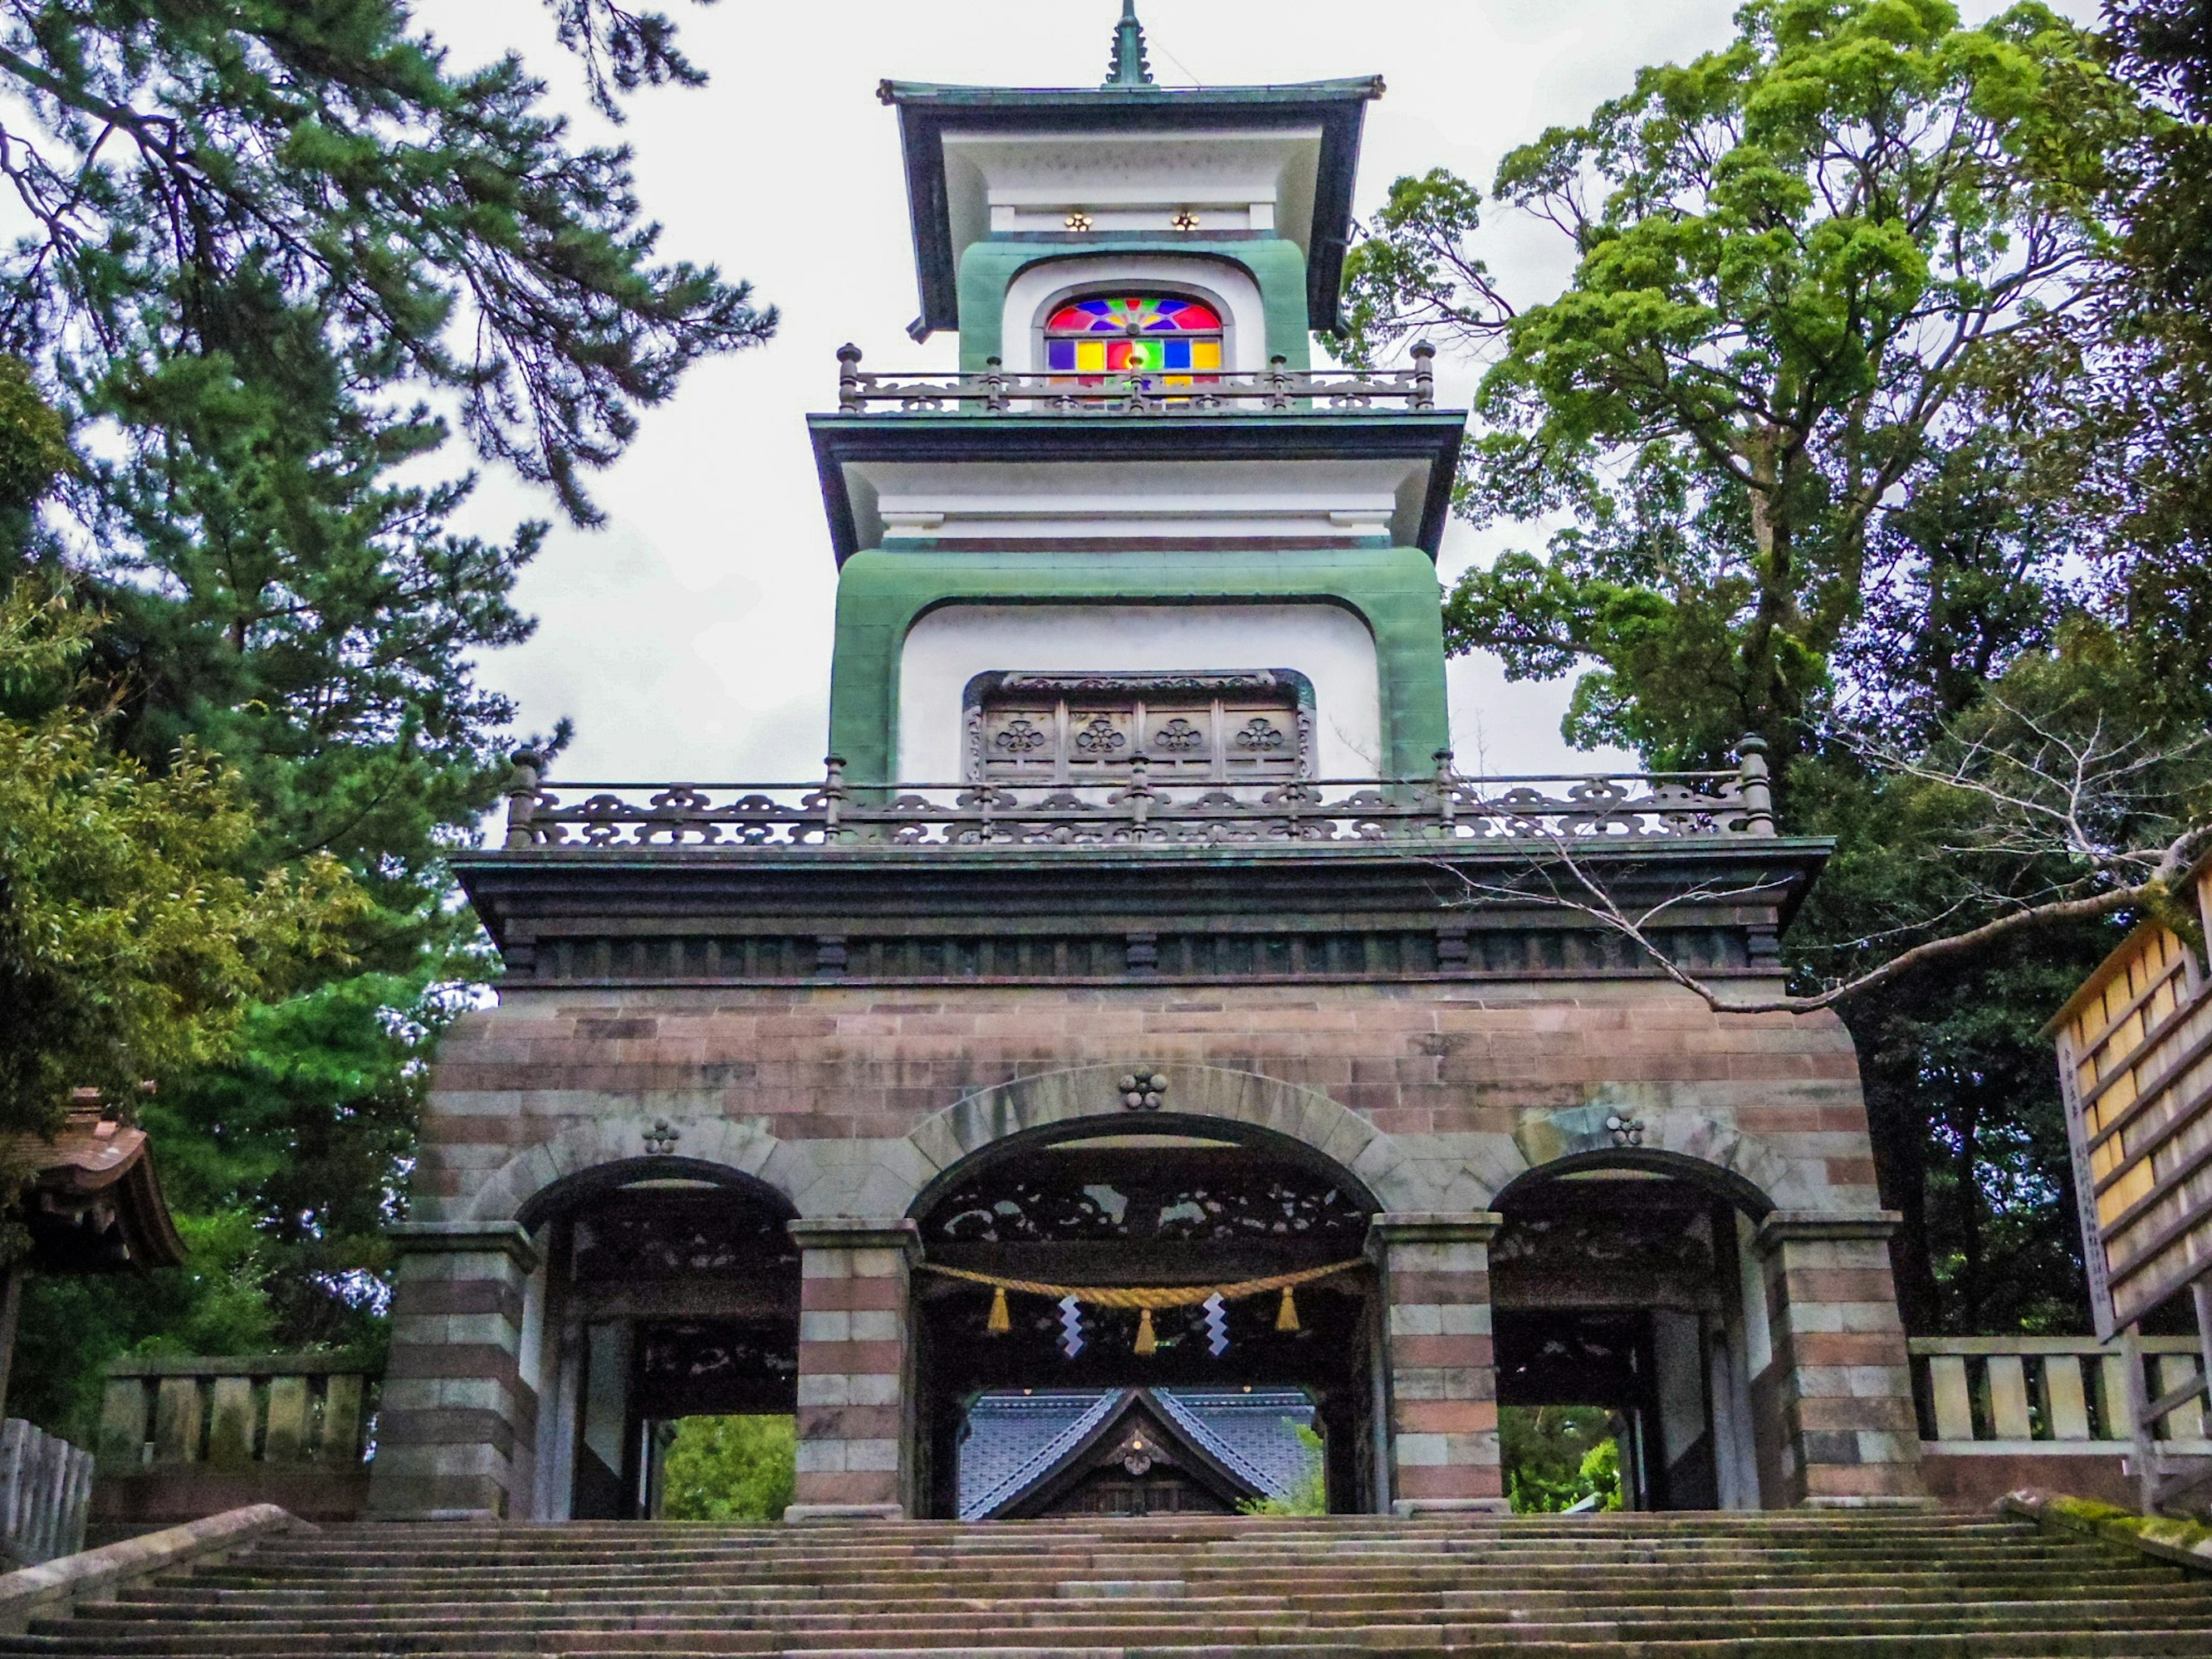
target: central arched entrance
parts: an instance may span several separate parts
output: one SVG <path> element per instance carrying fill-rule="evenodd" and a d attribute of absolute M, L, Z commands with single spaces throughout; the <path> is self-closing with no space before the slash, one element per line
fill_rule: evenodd
<path fill-rule="evenodd" d="M 1370 1217 L 1380 1206 L 1357 1178 L 1304 1144 L 1258 1127 L 1196 1115 L 1149 1114 L 1139 1120 L 1084 1118 L 1014 1134 L 966 1158 L 924 1190 L 913 1207 L 926 1265 L 914 1275 L 919 1488 L 930 1516 L 961 1515 L 964 1487 L 973 1507 L 981 1458 L 994 1460 L 994 1479 L 1020 1486 L 1023 1455 L 1036 1458 L 1039 1485 L 1018 1513 L 1052 1513 L 1052 1481 L 1080 1509 L 1107 1486 L 1134 1490 L 1113 1513 L 1223 1507 L 1238 1488 L 1207 1460 L 1237 1469 L 1227 1429 L 1247 1396 L 1279 1415 L 1307 1415 L 1320 1439 L 1327 1507 L 1358 1513 L 1373 1503 L 1377 1317 L 1373 1278 L 1360 1260 Z M 933 1270 L 937 1267 L 1066 1288 L 1204 1286 L 1260 1279 L 1346 1262 L 1362 1265 L 1296 1287 L 1287 1313 L 1279 1291 L 1152 1313 L 1147 1343 L 1141 1311 L 1016 1291 L 1005 1298 L 1005 1330 L 994 1329 L 992 1287 Z M 1073 1479 L 1086 1433 L 1106 1456 L 1137 1471 L 1126 1482 L 1103 1466 Z M 1026 1450 L 1008 1438 L 1020 1424 L 1038 1444 Z"/>
<path fill-rule="evenodd" d="M 1575 1507 L 1607 1498 L 1632 1510 L 1752 1509 L 1761 1505 L 1750 1377 L 1766 1363 L 1763 1281 L 1751 1246 L 1756 1223 L 1772 1206 L 1753 1186 L 1731 1172 L 1679 1155 L 1632 1147 L 1565 1158 L 1516 1179 L 1493 1201 L 1504 1223 L 1490 1247 L 1493 1327 L 1506 1480 L 1517 1509 L 1557 1507 L 1571 1455 L 1612 1442 L 1605 1458 L 1586 1468 L 1582 1482 L 1599 1487 Z"/>

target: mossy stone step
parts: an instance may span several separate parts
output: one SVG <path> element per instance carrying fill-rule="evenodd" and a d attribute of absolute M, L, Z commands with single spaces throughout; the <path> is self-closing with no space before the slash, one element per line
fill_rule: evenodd
<path fill-rule="evenodd" d="M 2096 1540 L 2051 1536 L 2016 1520 L 1914 1516 L 1587 1516 L 1588 1524 L 1480 1517 L 1464 1523 L 1237 1520 L 902 1525 L 760 1529 L 597 1523 L 558 1527 L 356 1526 L 276 1539 L 231 1564 L 137 1588 L 0 1644 L 4 1653 L 288 1659 L 514 1659 L 781 1656 L 790 1659 L 945 1659 L 955 1653 L 994 1659 L 2130 1659 L 2212 1655 L 2212 1583 Z"/>

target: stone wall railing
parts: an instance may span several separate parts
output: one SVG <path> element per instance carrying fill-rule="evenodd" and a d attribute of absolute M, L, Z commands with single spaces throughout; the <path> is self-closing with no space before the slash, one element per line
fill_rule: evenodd
<path fill-rule="evenodd" d="M 1139 757 L 1126 779 L 1108 783 L 848 785 L 835 757 L 821 784 L 545 784 L 538 755 L 519 753 L 507 789 L 507 848 L 904 847 L 1098 847 L 1403 842 L 1431 846 L 1649 838 L 1772 837 L 1776 831 L 1763 746 L 1747 738 L 1739 771 L 1474 780 L 1452 773 L 1447 750 L 1435 776 L 1407 780 L 1319 780 L 1264 784 L 1152 783 Z"/>
<path fill-rule="evenodd" d="M 379 1372 L 345 1355 L 310 1354 L 219 1358 L 155 1356 L 122 1359 L 111 1365 L 105 1389 L 97 1451 L 102 1476 L 187 1465 L 241 1470 L 260 1466 L 314 1466 L 327 1469 L 359 1469 Z"/>
<path fill-rule="evenodd" d="M 1941 1452 L 2119 1455 L 2136 1439 L 2133 1399 L 2156 1401 L 2196 1371 L 2197 1344 L 2188 1337 L 2142 1337 L 2138 1352 L 2145 1373 L 2136 1393 L 2129 1389 L 2127 1350 L 2088 1338 L 1998 1337 L 1912 1339 L 1909 1344 L 1923 1445 Z M 2150 1437 L 2178 1452 L 2212 1454 L 2212 1428 L 2197 1403 L 2189 1402 L 2170 1411 L 2153 1424 Z"/>
<path fill-rule="evenodd" d="M 985 372 L 884 374 L 860 370 L 861 351 L 849 344 L 838 350 L 840 413 L 922 413 L 1172 414 L 1269 413 L 1310 410 L 1343 413 L 1389 406 L 1419 411 L 1434 409 L 1433 348 L 1423 343 L 1412 347 L 1413 368 L 1380 371 L 1291 370 L 1279 354 L 1264 372 L 1219 370 L 1104 374 L 1008 374 L 994 356 Z"/>
<path fill-rule="evenodd" d="M 82 1547 L 92 1495 L 94 1462 L 91 1455 L 21 1419 L 0 1423 L 0 1560 L 9 1569 L 35 1565 L 76 1553 Z"/>

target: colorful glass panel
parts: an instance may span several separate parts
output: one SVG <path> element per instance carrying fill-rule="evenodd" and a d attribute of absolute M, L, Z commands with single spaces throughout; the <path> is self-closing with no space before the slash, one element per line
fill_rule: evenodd
<path fill-rule="evenodd" d="M 1123 295 L 1086 298 L 1071 301 L 1054 312 L 1046 325 L 1045 363 L 1046 372 L 1091 377 L 1109 374 L 1159 375 L 1165 386 L 1188 386 L 1209 381 L 1223 368 L 1222 320 L 1217 310 L 1200 301 L 1163 295 Z"/>
<path fill-rule="evenodd" d="M 1129 295 L 1083 299 L 1067 304 L 1054 313 L 1046 327 L 1049 334 L 1097 333 L 1127 334 L 1133 329 L 1138 333 L 1218 333 L 1223 325 L 1216 311 L 1199 301 L 1166 295 Z"/>

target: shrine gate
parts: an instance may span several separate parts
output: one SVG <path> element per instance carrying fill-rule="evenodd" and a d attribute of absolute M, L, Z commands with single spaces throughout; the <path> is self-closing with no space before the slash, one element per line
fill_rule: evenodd
<path fill-rule="evenodd" d="M 561 1518 L 649 1513 L 659 1425 L 698 1413 L 793 1412 L 799 1425 L 797 1518 L 956 1513 L 963 1425 L 978 1397 L 1023 1389 L 1302 1389 L 1321 1427 L 1332 1509 L 1410 1515 L 1502 1508 L 1499 1404 L 1595 1403 L 1619 1413 L 1646 1507 L 1859 1506 L 1923 1502 L 1909 1376 L 1851 1042 L 1832 1015 L 1716 1015 L 1617 933 L 1543 896 L 1569 861 L 1640 908 L 1673 898 L 1655 942 L 1717 985 L 1763 994 L 1779 985 L 1778 937 L 1822 865 L 1824 845 L 1778 836 L 1757 745 L 1723 773 L 1545 781 L 1468 777 L 1451 759 L 1436 565 L 1464 418 L 1437 405 L 1426 349 L 1388 372 L 1315 368 L 1310 334 L 1334 329 L 1363 117 L 1380 80 L 1170 91 L 1153 83 L 1127 16 L 1105 87 L 1060 91 L 884 83 L 903 138 L 925 331 L 959 331 L 958 373 L 881 375 L 842 352 L 835 410 L 808 417 L 840 579 L 828 769 L 808 787 L 572 784 L 518 757 L 504 846 L 455 860 L 506 962 L 497 1006 L 469 1015 L 445 1042 L 401 1252 L 371 1504 L 387 1517 Z"/>

